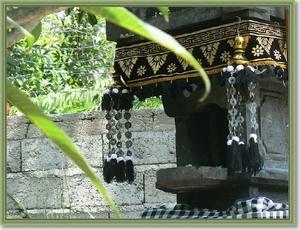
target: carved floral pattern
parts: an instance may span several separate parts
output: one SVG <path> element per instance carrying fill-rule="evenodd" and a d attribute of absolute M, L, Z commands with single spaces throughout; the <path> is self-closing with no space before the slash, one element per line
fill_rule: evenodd
<path fill-rule="evenodd" d="M 156 73 L 161 67 L 165 62 L 167 58 L 167 54 L 162 54 L 164 55 L 159 55 L 151 56 L 147 57 L 147 60 L 149 64 L 153 70 L 154 74 L 156 74 Z"/>
<path fill-rule="evenodd" d="M 139 76 L 143 76 L 144 75 L 146 71 L 146 67 L 141 65 L 137 70 L 137 75 Z"/>
<path fill-rule="evenodd" d="M 138 59 L 137 57 L 132 57 L 134 58 L 131 58 L 124 60 L 118 62 L 122 70 L 128 78 L 130 78 L 131 72 L 134 66 Z"/>
<path fill-rule="evenodd" d="M 261 46 L 268 54 L 270 54 L 270 50 L 273 42 L 274 40 L 273 38 L 259 37 L 257 37 L 257 40 Z"/>
<path fill-rule="evenodd" d="M 281 59 L 281 55 L 279 51 L 278 50 L 274 50 L 274 55 L 276 59 L 276 60 L 280 60 Z"/>
<path fill-rule="evenodd" d="M 177 70 L 175 69 L 177 68 L 175 63 L 170 63 L 167 68 L 168 73 L 171 73 Z"/>
<path fill-rule="evenodd" d="M 253 56 L 257 56 L 258 57 L 262 55 L 263 55 L 264 51 L 262 47 L 258 45 L 256 45 L 256 46 L 252 48 L 252 50 Z"/>
<path fill-rule="evenodd" d="M 225 52 L 221 53 L 220 59 L 224 62 L 228 62 L 231 58 L 230 52 L 228 51 L 223 51 Z"/>
<path fill-rule="evenodd" d="M 279 40 L 278 43 L 279 43 L 280 51 L 283 55 L 285 58 L 286 60 L 287 58 L 287 52 L 286 41 L 284 40 Z"/>
<path fill-rule="evenodd" d="M 215 43 L 208 44 L 205 46 L 201 46 L 200 48 L 202 51 L 209 64 L 212 65 L 214 61 L 216 53 L 218 49 L 219 44 L 220 44 L 219 42 L 215 42 Z"/>

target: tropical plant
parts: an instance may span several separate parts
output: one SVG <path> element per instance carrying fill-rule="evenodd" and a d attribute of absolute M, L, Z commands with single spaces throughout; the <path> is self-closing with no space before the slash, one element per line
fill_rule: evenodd
<path fill-rule="evenodd" d="M 18 89 L 6 78 L 7 94 L 7 98 L 10 103 L 15 106 L 33 123 L 63 151 L 89 178 L 93 184 L 110 204 L 117 217 L 120 218 L 120 214 L 114 203 L 106 192 L 103 186 L 85 159 L 72 142 L 63 130 L 62 130 L 46 115 L 25 95 Z M 157 43 L 168 49 L 184 59 L 199 72 L 200 77 L 202 78 L 206 87 L 206 91 L 200 101 L 205 100 L 210 91 L 210 82 L 205 72 L 195 58 L 171 36 L 156 28 L 142 21 L 123 7 L 81 7 L 81 9 L 95 15 L 100 15 L 110 21 L 131 31 Z M 24 30 L 22 27 L 10 20 L 9 22 L 14 23 L 14 26 L 20 30 Z M 28 46 L 32 46 L 31 41 L 31 36 L 27 34 Z M 168 10 L 165 8 L 160 8 L 166 18 Z"/>
<path fill-rule="evenodd" d="M 8 48 L 8 52 L 15 62 L 7 64 L 7 76 L 12 83 L 27 95 L 47 114 L 58 114 L 85 111 L 99 110 L 101 101 L 101 93 L 110 82 L 109 76 L 112 71 L 112 67 L 114 59 L 115 43 L 106 40 L 105 31 L 105 19 L 101 17 L 88 14 L 74 7 L 65 11 L 47 16 L 38 25 L 32 33 L 38 38 L 31 48 L 28 47 L 25 39 Z M 9 115 L 14 115 L 19 111 L 13 106 Z"/>

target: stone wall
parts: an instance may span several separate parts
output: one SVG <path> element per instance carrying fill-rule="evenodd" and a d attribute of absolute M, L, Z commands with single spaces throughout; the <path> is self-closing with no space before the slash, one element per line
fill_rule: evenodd
<path fill-rule="evenodd" d="M 32 218 L 116 218 L 105 200 L 79 168 L 47 138 L 43 134 L 35 125 L 31 124 L 26 117 L 21 116 L 17 117 L 7 117 L 7 190 L 24 205 Z M 67 133 L 99 177 L 105 188 L 119 209 L 123 218 L 137 218 L 147 208 L 162 205 L 173 207 L 176 202 L 176 195 L 164 192 L 155 188 L 157 170 L 163 168 L 176 167 L 175 140 L 175 128 L 174 119 L 166 116 L 162 109 L 144 109 L 132 111 L 132 123 L 133 145 L 131 149 L 134 155 L 136 178 L 133 184 L 123 183 L 105 183 L 102 176 L 103 160 L 107 147 L 105 138 L 106 134 L 104 112 L 93 112 L 51 116 L 51 119 Z M 13 200 L 7 195 L 7 214 L 21 217 L 25 215 Z"/>

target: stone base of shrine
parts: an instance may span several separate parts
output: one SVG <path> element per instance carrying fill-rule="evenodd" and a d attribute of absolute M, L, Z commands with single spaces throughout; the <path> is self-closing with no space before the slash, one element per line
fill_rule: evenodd
<path fill-rule="evenodd" d="M 275 202 L 279 202 L 288 204 L 288 171 L 284 170 L 279 170 L 273 169 L 259 172 L 256 176 L 246 173 L 229 177 L 227 174 L 227 168 L 200 166 L 188 166 L 190 165 L 173 168 L 162 169 L 157 172 L 157 177 L 156 188 L 167 192 L 177 194 L 177 203 L 185 203 L 197 208 L 206 208 L 220 210 L 225 210 L 231 206 L 236 200 L 241 199 L 263 196 L 270 198 Z"/>

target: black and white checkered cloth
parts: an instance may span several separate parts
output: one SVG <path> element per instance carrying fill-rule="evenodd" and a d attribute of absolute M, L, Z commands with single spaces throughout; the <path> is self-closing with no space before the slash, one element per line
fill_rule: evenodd
<path fill-rule="evenodd" d="M 172 209 L 168 209 L 164 206 L 148 209 L 143 212 L 140 217 L 148 219 L 155 218 L 161 218 L 165 219 L 169 218 L 178 219 L 240 219 L 244 218 L 249 219 L 287 219 L 289 215 L 289 206 L 286 204 L 278 203 L 274 203 L 270 198 L 263 197 L 250 198 L 252 199 L 236 201 L 229 209 L 225 211 L 221 211 L 208 209 L 204 209 L 192 208 L 186 204 L 178 204 Z"/>

